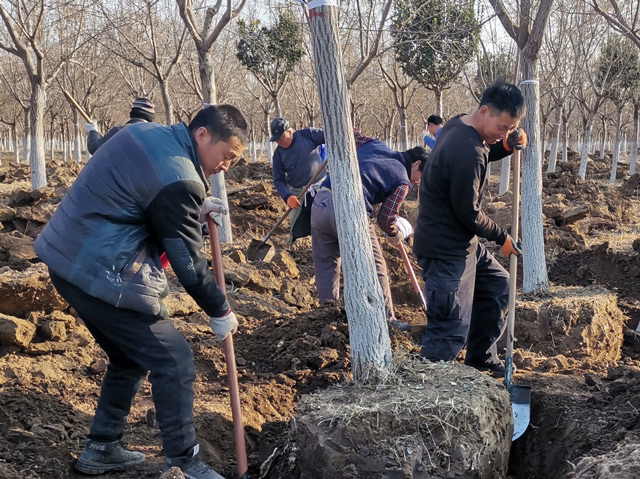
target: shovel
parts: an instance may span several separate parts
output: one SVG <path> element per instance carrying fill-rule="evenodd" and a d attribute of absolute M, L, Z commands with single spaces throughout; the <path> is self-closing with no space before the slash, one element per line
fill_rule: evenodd
<path fill-rule="evenodd" d="M 289 207 L 280 219 L 276 223 L 271 230 L 267 233 L 265 237 L 260 240 L 253 238 L 249 246 L 247 252 L 247 257 L 249 261 L 259 260 L 260 261 L 268 261 L 270 254 L 273 250 L 273 246 L 267 243 L 268 240 L 274 232 L 286 218 L 292 210 L 293 208 Z M 302 191 L 296 198 L 300 201 L 305 196 L 308 190 L 314 183 L 324 170 L 327 164 L 328 160 L 325 160 L 315 174 L 309 181 Z"/>
<path fill-rule="evenodd" d="M 237 467 L 239 479 L 248 479 L 248 466 L 243 425 L 242 420 L 236 362 L 232 334 L 228 334 L 221 344 L 225 355 L 228 377 L 233 423 L 234 439 L 237 458 Z M 226 294 L 224 273 L 222 265 L 222 260 L 219 236 L 218 235 L 218 225 L 207 214 L 208 228 L 209 226 L 214 273 L 219 288 Z"/>
<path fill-rule="evenodd" d="M 509 394 L 513 415 L 514 427 L 512 441 L 518 439 L 525 431 L 529 425 L 530 419 L 531 385 L 521 385 L 517 386 L 512 383 L 513 367 L 513 351 L 515 320 L 515 306 L 517 263 L 517 256 L 511 254 L 510 262 L 509 296 L 507 322 L 507 348 L 505 366 L 505 385 Z M 520 180 L 520 150 L 515 149 L 512 155 L 513 167 L 513 215 L 511 233 L 516 244 L 518 240 L 519 224 Z"/>
<path fill-rule="evenodd" d="M 419 297 L 422 304 L 423 311 L 424 311 L 426 315 L 427 307 L 426 301 L 423 293 L 421 289 L 410 261 L 408 254 L 402 241 L 398 244 L 398 249 L 400 250 L 407 272 L 409 275 L 414 289 L 416 293 Z"/>

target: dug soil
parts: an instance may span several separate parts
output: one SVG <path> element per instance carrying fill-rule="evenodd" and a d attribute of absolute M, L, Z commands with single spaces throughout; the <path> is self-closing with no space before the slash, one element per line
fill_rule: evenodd
<path fill-rule="evenodd" d="M 511 448 L 508 476 L 515 478 L 640 478 L 640 443 L 640 337 L 634 332 L 640 320 L 640 278 L 639 177 L 624 178 L 612 186 L 595 177 L 584 181 L 574 175 L 579 159 L 573 154 L 568 165 L 559 165 L 558 172 L 544 176 L 543 205 L 547 262 L 552 289 L 538 296 L 518 295 L 515 382 L 532 385 L 532 413 L 530 429 Z M 226 177 L 235 242 L 223 249 L 229 299 L 241 322 L 235 343 L 251 478 L 311 478 L 298 461 L 310 461 L 294 451 L 290 422 L 302 403 L 308 410 L 308 395 L 350 384 L 349 328 L 342 304 L 318 307 L 315 291 L 310 238 L 304 238 L 287 248 L 287 221 L 272 237 L 276 254 L 270 263 L 249 263 L 244 255 L 252 238 L 262 238 L 287 207 L 274 193 L 269 163 L 240 161 Z M 97 402 L 107 359 L 78 319 L 53 290 L 44 267 L 34 254 L 32 244 L 81 168 L 74 164 L 48 164 L 49 186 L 31 193 L 28 167 L 10 164 L 3 158 L 0 181 L 0 478 L 45 479 L 86 477 L 72 471 Z M 195 387 L 195 415 L 197 432 L 205 458 L 225 477 L 237 477 L 224 357 L 204 316 L 168 270 L 173 292 L 167 302 L 174 324 L 192 346 L 197 372 Z M 113 478 L 157 478 L 164 463 L 149 382 L 144 383 L 132 408 L 125 440 L 130 446 L 145 453 L 148 460 L 130 471 L 108 475 Z M 418 355 L 425 318 L 396 248 L 384 244 L 398 320 L 412 324 L 411 333 L 389 332 L 397 357 Z M 486 209 L 504 228 L 509 226 L 511 195 L 497 196 L 499 175 L 493 174 L 484 200 Z M 401 213 L 415 223 L 417 200 L 413 190 Z M 605 171 L 607 161 L 591 160 L 588 171 Z M 487 245 L 500 257 L 496 245 Z M 356 470 L 352 477 L 366 477 Z"/>

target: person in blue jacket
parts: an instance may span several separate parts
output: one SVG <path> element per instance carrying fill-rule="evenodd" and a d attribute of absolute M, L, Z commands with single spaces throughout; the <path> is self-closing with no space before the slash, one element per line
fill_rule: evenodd
<path fill-rule="evenodd" d="M 207 106 L 198 112 L 189 125 L 183 123 L 167 126 L 150 123 L 133 124 L 117 132 L 86 164 L 34 244 L 35 252 L 48 267 L 52 283 L 63 298 L 76 310 L 97 342 L 110 358 L 97 407 L 84 448 L 74 467 L 80 472 L 95 475 L 128 468 L 144 461 L 143 453 L 127 450 L 120 445 L 133 399 L 148 373 L 166 460 L 166 469 L 176 466 L 189 478 L 224 479 L 201 459 L 195 433 L 193 412 L 195 369 L 189 345 L 168 319 L 168 311 L 162 299 L 170 292 L 160 258 L 164 251 L 180 283 L 210 317 L 210 326 L 219 342 L 236 329 L 238 322 L 215 278 L 202 251 L 201 221 L 226 211 L 220 200 L 206 196 L 207 177 L 229 169 L 231 162 L 242 153 L 247 122 L 238 109 L 229 105 Z"/>
<path fill-rule="evenodd" d="M 423 130 L 423 138 L 426 145 L 432 150 L 435 146 L 438 137 L 443 126 L 443 119 L 438 115 L 430 115 L 427 120 L 427 130 Z"/>
<path fill-rule="evenodd" d="M 271 141 L 278 143 L 273 156 L 273 181 L 279 195 L 292 209 L 290 216 L 291 229 L 288 244 L 292 244 L 297 238 L 302 238 L 311 234 L 310 219 L 311 209 L 316 189 L 326 176 L 322 173 L 315 183 L 308 191 L 301 201 L 297 199 L 304 188 L 322 166 L 326 156 L 324 130 L 313 128 L 294 130 L 285 118 L 275 118 L 271 124 Z"/>
<path fill-rule="evenodd" d="M 374 205 L 381 205 L 377 217 L 377 223 L 392 244 L 396 245 L 411 234 L 411 230 L 403 230 L 401 224 L 408 225 L 408 222 L 397 222 L 400 207 L 409 191 L 411 184 L 419 184 L 421 176 L 421 171 L 427 157 L 424 148 L 419 147 L 403 152 L 394 151 L 381 141 L 364 135 L 355 129 L 356 149 L 366 209 L 369 216 L 374 216 Z M 338 237 L 331 186 L 331 179 L 328 174 L 316 195 L 311 212 L 312 247 L 316 284 L 321 303 L 340 299 L 340 278 L 341 264 Z M 375 226 L 372 221 L 369 225 L 369 233 L 372 245 L 377 274 L 382 287 L 388 324 L 405 331 L 410 330 L 410 324 L 398 322 L 394 313 L 386 264 L 376 232 Z"/>

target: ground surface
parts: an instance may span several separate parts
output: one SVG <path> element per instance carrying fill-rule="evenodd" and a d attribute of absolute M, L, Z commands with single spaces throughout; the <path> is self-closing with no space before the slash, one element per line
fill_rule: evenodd
<path fill-rule="evenodd" d="M 532 425 L 512 449 L 509 475 L 515 478 L 613 477 L 640 477 L 640 471 L 622 467 L 620 458 L 637 454 L 640 449 L 640 341 L 632 334 L 640 320 L 639 283 L 638 177 L 627 178 L 612 186 L 596 180 L 580 181 L 571 170 L 577 159 L 544 179 L 545 240 L 549 275 L 554 287 L 546 296 L 518 298 L 517 382 L 532 384 Z M 107 358 L 54 294 L 30 245 L 77 174 L 77 165 L 49 165 L 49 187 L 31 194 L 27 168 L 8 165 L 5 159 L 0 172 L 0 313 L 18 319 L 13 335 L 23 343 L 0 342 L 0 477 L 24 479 L 82 477 L 71 470 L 94 411 Z M 286 208 L 275 196 L 267 163 L 240 163 L 227 176 L 235 243 L 223 251 L 230 301 L 241 320 L 235 341 L 251 477 L 260 477 L 260 467 L 282 440 L 287 421 L 295 414 L 302 395 L 350 380 L 348 325 L 341 305 L 317 308 L 309 238 L 297 242 L 293 248 L 286 248 L 286 223 L 273 236 L 277 257 L 269 264 L 249 264 L 243 256 L 252 237 L 261 238 Z M 175 324 L 193 348 L 197 372 L 195 409 L 197 430 L 205 456 L 225 477 L 235 477 L 234 453 L 224 358 L 200 312 L 174 281 L 169 305 Z M 149 383 L 144 383 L 130 415 L 127 443 L 146 453 L 148 461 L 131 472 L 110 474 L 114 478 L 156 478 L 163 464 Z M 425 321 L 397 250 L 385 247 L 398 319 L 413 324 L 411 333 L 391 333 L 394 350 L 416 355 Z M 496 197 L 498 175 L 493 175 L 485 200 L 487 210 L 505 227 L 509 224 L 510 194 Z M 417 201 L 406 201 L 403 214 L 414 220 Z M 591 161 L 589 169 L 595 173 L 606 170 L 605 162 Z M 297 477 L 295 468 L 288 475 L 267 471 L 262 477 Z"/>

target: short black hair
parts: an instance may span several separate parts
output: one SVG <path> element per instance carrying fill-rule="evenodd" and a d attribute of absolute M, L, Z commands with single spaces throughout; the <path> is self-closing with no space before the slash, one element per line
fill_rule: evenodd
<path fill-rule="evenodd" d="M 416 161 L 420 162 L 419 169 L 422 172 L 429 155 L 423 147 L 418 146 L 402 152 L 403 157 L 405 162 L 405 168 L 407 169 L 407 173 L 410 178 L 411 175 L 411 170 L 412 166 Z"/>
<path fill-rule="evenodd" d="M 229 141 L 233 136 L 237 137 L 244 143 L 247 132 L 248 123 L 238 108 L 228 104 L 212 105 L 206 107 L 199 111 L 189 124 L 188 127 L 193 135 L 202 126 L 207 129 L 211 135 L 213 142 L 221 141 Z"/>
<path fill-rule="evenodd" d="M 512 118 L 523 118 L 525 111 L 524 99 L 521 92 L 517 86 L 502 81 L 498 81 L 486 89 L 482 96 L 479 107 L 486 105 L 495 109 L 501 113 L 506 111 Z"/>
<path fill-rule="evenodd" d="M 427 120 L 427 124 L 441 125 L 443 122 L 443 118 L 438 115 L 430 115 Z"/>

